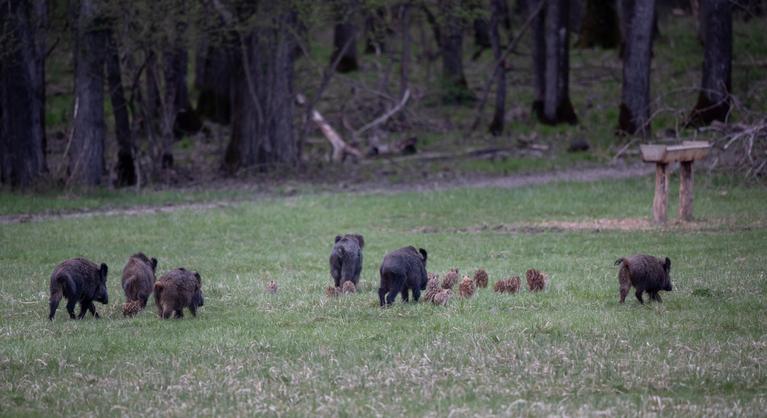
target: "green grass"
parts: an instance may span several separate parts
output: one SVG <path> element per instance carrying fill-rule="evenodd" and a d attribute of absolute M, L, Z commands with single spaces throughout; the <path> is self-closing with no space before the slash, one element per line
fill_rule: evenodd
<path fill-rule="evenodd" d="M 564 183 L 517 189 L 485 189 L 379 195 L 329 194 L 267 199 L 212 210 L 44 221 L 0 227 L 0 415 L 208 415 L 370 416 L 375 415 L 632 415 L 636 414 L 715 415 L 762 415 L 767 408 L 767 282 L 763 204 L 767 198 L 764 188 L 749 188 L 698 175 L 695 211 L 705 223 L 726 217 L 747 228 L 686 232 L 673 229 L 637 232 L 454 233 L 454 228 L 532 221 L 647 216 L 652 192 L 651 177 L 618 182 Z M 483 266 L 492 281 L 536 267 L 551 275 L 550 287 L 543 293 L 500 296 L 485 288 L 470 300 L 453 299 L 445 309 L 425 304 L 400 304 L 384 310 L 377 308 L 377 267 L 385 251 L 411 244 L 429 249 L 428 270 L 441 273 L 454 266 L 466 273 Z M 180 265 L 201 272 L 207 302 L 197 317 L 162 322 L 155 317 L 152 304 L 134 320 L 121 318 L 119 272 L 129 254 L 141 250 L 160 259 L 159 273 Z M 62 307 L 53 323 L 46 321 L 48 276 L 57 262 L 77 254 L 110 264 L 110 306 L 98 305 L 102 320 L 70 321 Z M 671 257 L 674 291 L 663 294 L 664 304 L 618 303 L 615 258 L 639 251 Z M 334 235 L 351 230 L 366 235 L 361 293 L 329 301 L 322 292 L 329 282 L 327 259 Z M 268 280 L 277 280 L 281 290 L 274 297 L 263 292 Z M 416 232 L 427 225 L 434 233 Z"/>
<path fill-rule="evenodd" d="M 66 213 L 97 209 L 114 209 L 141 206 L 149 206 L 174 205 L 223 200 L 232 200 L 241 198 L 249 193 L 245 191 L 227 190 L 216 190 L 212 189 L 188 191 L 177 189 L 155 190 L 144 190 L 137 192 L 131 189 L 118 190 L 94 189 L 88 190 L 67 192 L 50 190 L 45 192 L 35 193 L 22 193 L 0 190 L 0 215 L 32 214 L 47 213 Z"/>

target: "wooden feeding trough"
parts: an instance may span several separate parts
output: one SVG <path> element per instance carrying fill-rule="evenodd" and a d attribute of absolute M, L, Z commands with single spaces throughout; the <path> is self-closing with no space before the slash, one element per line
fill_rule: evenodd
<path fill-rule="evenodd" d="M 667 203 L 668 187 L 667 170 L 668 164 L 678 161 L 680 162 L 680 182 L 678 218 L 687 222 L 692 220 L 693 188 L 693 176 L 692 165 L 694 161 L 704 158 L 709 153 L 710 145 L 707 141 L 684 141 L 679 145 L 658 145 L 652 144 L 640 145 L 643 162 L 656 163 L 656 173 L 655 192 L 653 204 L 653 217 L 656 224 L 664 224 L 667 219 Z"/>

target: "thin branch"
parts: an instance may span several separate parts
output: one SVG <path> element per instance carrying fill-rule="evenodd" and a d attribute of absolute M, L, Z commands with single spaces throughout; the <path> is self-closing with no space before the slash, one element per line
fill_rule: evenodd
<path fill-rule="evenodd" d="M 405 106 L 407 102 L 410 97 L 410 90 L 406 89 L 399 103 L 391 109 L 384 114 L 354 132 L 354 136 L 359 136 L 364 132 L 371 129 L 376 127 L 384 123 L 391 117 L 398 112 Z"/>

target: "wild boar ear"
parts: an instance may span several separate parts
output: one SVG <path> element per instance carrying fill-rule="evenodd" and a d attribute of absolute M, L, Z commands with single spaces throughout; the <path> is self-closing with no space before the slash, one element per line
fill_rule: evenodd
<path fill-rule="evenodd" d="M 152 257 L 151 260 L 152 270 L 155 271 L 156 271 L 157 263 L 158 265 L 158 260 L 156 258 Z"/>
<path fill-rule="evenodd" d="M 427 251 L 425 249 L 421 248 L 418 249 L 420 250 L 418 250 L 422 256 L 424 262 L 428 261 L 427 260 Z"/>
<path fill-rule="evenodd" d="M 671 264 L 671 260 L 667 257 L 665 258 L 664 269 L 667 271 L 665 272 L 669 272 L 670 270 Z"/>
<path fill-rule="evenodd" d="M 358 242 L 360 248 L 364 248 L 364 239 L 362 235 L 357 235 L 359 234 L 355 235 L 354 236 Z"/>
<path fill-rule="evenodd" d="M 200 274 L 196 271 L 195 270 L 194 275 L 198 283 L 198 285 L 201 285 L 201 278 Z"/>
<path fill-rule="evenodd" d="M 100 274 L 102 282 L 106 282 L 108 271 L 108 266 L 104 263 L 102 263 L 100 267 Z"/>
<path fill-rule="evenodd" d="M 334 242 L 336 243 L 342 239 L 342 236 L 338 235 L 335 237 L 335 241 Z"/>

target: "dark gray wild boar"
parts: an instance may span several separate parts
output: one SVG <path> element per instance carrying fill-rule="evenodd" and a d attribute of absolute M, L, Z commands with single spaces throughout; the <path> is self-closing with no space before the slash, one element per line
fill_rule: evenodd
<path fill-rule="evenodd" d="M 204 299 L 201 284 L 201 278 L 198 272 L 186 270 L 185 268 L 177 268 L 163 275 L 154 285 L 155 300 L 159 315 L 163 319 L 170 318 L 171 314 L 176 318 L 183 318 L 183 308 L 188 308 L 194 317 L 198 307 L 204 306 Z"/>
<path fill-rule="evenodd" d="M 421 291 L 426 289 L 428 279 L 426 270 L 427 254 L 426 250 L 409 246 L 390 252 L 384 257 L 380 269 L 380 286 L 378 291 L 380 306 L 391 305 L 394 301 L 397 294 L 401 292 L 403 301 L 408 302 L 408 290 L 411 290 L 415 301 L 419 300 Z"/>
<path fill-rule="evenodd" d="M 357 287 L 359 283 L 360 272 L 362 268 L 363 256 L 362 250 L 364 246 L 364 240 L 363 236 L 355 234 L 347 234 L 343 236 L 339 235 L 335 237 L 335 242 L 330 257 L 330 271 L 336 287 L 342 287 L 346 281 L 351 281 Z"/>
<path fill-rule="evenodd" d="M 80 312 L 76 319 L 82 319 L 89 310 L 95 318 L 100 318 L 92 301 L 108 304 L 108 296 L 106 283 L 108 268 L 103 262 L 100 266 L 84 258 L 74 258 L 65 261 L 56 266 L 50 278 L 49 320 L 53 320 L 54 316 L 62 297 L 67 299 L 67 310 L 71 318 L 75 319 L 74 309 L 76 304 L 80 302 Z"/>
<path fill-rule="evenodd" d="M 122 272 L 122 285 L 126 298 L 126 307 L 123 312 L 124 316 L 129 316 L 138 313 L 128 308 L 132 302 L 138 302 L 140 310 L 145 308 L 149 297 L 152 292 L 156 278 L 155 274 L 157 265 L 157 258 L 148 258 L 144 253 L 140 252 L 130 257 Z"/>
<path fill-rule="evenodd" d="M 658 292 L 662 290 L 665 291 L 672 291 L 672 286 L 670 276 L 670 272 L 671 262 L 669 258 L 662 259 L 647 255 L 640 254 L 616 260 L 615 265 L 620 265 L 619 275 L 620 293 L 620 303 L 624 303 L 625 299 L 632 285 L 637 290 L 635 294 L 640 303 L 644 303 L 642 296 L 643 291 L 649 292 L 651 300 L 662 301 Z"/>

